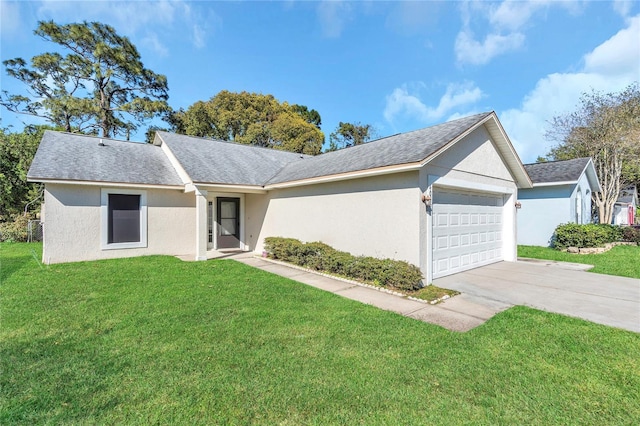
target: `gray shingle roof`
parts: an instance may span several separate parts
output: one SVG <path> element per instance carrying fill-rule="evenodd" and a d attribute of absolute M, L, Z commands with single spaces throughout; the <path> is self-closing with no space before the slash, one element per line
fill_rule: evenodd
<path fill-rule="evenodd" d="M 369 169 L 387 166 L 418 162 L 423 160 L 493 113 L 489 112 L 466 117 L 423 129 L 387 137 L 361 145 L 324 154 L 288 164 L 278 173 L 266 183 L 272 184 Z"/>
<path fill-rule="evenodd" d="M 586 158 L 582 158 L 567 160 L 528 164 L 524 165 L 525 169 L 529 175 L 534 184 L 541 183 L 568 182 L 577 182 L 591 158 Z"/>
<path fill-rule="evenodd" d="M 630 187 L 623 188 L 620 192 L 618 199 L 615 201 L 618 203 L 632 204 L 638 195 L 637 192 L 637 188 L 634 186 L 628 186 Z"/>
<path fill-rule="evenodd" d="M 305 161 L 311 156 L 235 143 L 181 135 L 165 132 L 158 132 L 158 136 L 170 149 L 192 180 L 197 183 L 233 184 L 242 185 L 263 185 L 287 164 Z"/>
<path fill-rule="evenodd" d="M 390 166 L 417 163 L 437 153 L 451 142 L 494 113 L 490 112 L 466 117 L 423 129 L 384 138 L 361 145 L 316 156 L 311 156 L 235 143 L 161 132 L 157 133 L 157 139 L 166 145 L 194 183 L 261 186 Z M 30 180 L 49 179 L 170 185 L 179 185 L 183 183 L 161 147 L 153 145 L 104 139 L 105 146 L 98 146 L 99 138 L 81 135 L 47 131 L 44 136 L 28 175 Z"/>
<path fill-rule="evenodd" d="M 104 146 L 98 146 L 101 138 L 90 136 L 50 131 L 46 131 L 27 175 L 29 180 L 49 179 L 164 185 L 183 185 L 182 181 L 161 148 L 150 144 L 103 139 Z"/>

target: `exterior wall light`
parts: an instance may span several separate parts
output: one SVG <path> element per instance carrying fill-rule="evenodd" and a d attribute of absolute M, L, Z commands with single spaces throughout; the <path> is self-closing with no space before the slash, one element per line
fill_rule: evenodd
<path fill-rule="evenodd" d="M 430 207 L 432 204 L 432 199 L 430 195 L 429 194 L 425 194 L 423 193 L 421 197 L 422 202 L 425 203 L 426 206 Z"/>
<path fill-rule="evenodd" d="M 521 202 L 517 201 L 516 200 L 515 207 L 516 209 L 520 209 L 522 207 Z"/>

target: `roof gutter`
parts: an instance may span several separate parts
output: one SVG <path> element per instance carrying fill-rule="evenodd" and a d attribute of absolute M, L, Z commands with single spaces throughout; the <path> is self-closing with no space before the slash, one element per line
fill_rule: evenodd
<path fill-rule="evenodd" d="M 73 185 L 94 186 L 109 187 L 132 188 L 164 189 L 184 190 L 185 189 L 184 185 L 173 185 L 151 184 L 137 183 L 115 182 L 89 181 L 57 179 L 37 178 L 32 178 L 28 177 L 26 182 L 38 182 L 46 184 L 62 184 Z"/>
<path fill-rule="evenodd" d="M 210 191 L 228 192 L 247 193 L 265 194 L 267 191 L 263 186 L 253 185 L 220 184 L 195 182 L 194 181 L 193 186 L 203 190 Z"/>

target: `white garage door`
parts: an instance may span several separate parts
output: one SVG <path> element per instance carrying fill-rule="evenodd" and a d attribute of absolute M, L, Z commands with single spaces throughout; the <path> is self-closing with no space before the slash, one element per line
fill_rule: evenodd
<path fill-rule="evenodd" d="M 432 216 L 433 222 L 433 277 L 437 278 L 503 260 L 502 221 L 502 208 L 504 203 L 503 196 L 485 193 L 461 192 L 451 190 L 437 189 L 434 191 Z"/>

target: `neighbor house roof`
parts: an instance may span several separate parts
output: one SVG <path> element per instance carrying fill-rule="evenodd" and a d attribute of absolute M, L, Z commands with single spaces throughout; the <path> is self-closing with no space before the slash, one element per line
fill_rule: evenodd
<path fill-rule="evenodd" d="M 184 186 L 182 181 L 167 157 L 159 147 L 150 144 L 115 140 L 62 132 L 46 131 L 43 137 L 28 173 L 27 178 L 32 181 L 48 181 L 52 180 L 156 185 L 169 186 Z"/>
<path fill-rule="evenodd" d="M 585 172 L 593 191 L 597 192 L 600 191 L 600 186 L 593 163 L 590 157 L 585 157 L 576 159 L 526 164 L 524 166 L 532 181 L 534 186 L 539 186 L 567 184 L 576 184 L 581 177 Z"/>
<path fill-rule="evenodd" d="M 617 198 L 616 203 L 627 204 L 633 204 L 635 200 L 637 203 L 638 196 L 638 192 L 636 186 L 628 186 L 630 187 L 623 188 L 620 192 L 618 199 Z"/>
<path fill-rule="evenodd" d="M 229 142 L 175 134 L 166 132 L 157 132 L 156 140 L 165 143 L 194 183 L 245 185 L 251 185 L 262 186 L 279 171 L 288 164 L 298 162 L 311 156 L 296 153 Z"/>

